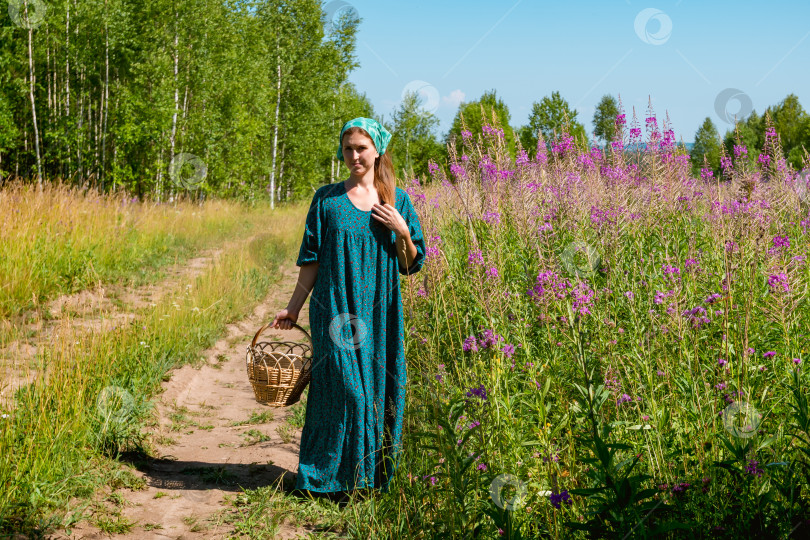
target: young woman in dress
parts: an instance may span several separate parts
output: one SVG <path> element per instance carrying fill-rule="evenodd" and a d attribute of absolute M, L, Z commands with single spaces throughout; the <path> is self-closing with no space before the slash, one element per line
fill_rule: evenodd
<path fill-rule="evenodd" d="M 346 492 L 364 488 L 387 490 L 401 447 L 406 377 L 403 336 L 404 328 L 399 276 L 417 273 L 424 263 L 425 249 L 421 226 L 408 194 L 397 186 L 390 154 L 384 153 L 392 135 L 373 119 L 357 118 L 346 123 L 340 132 L 337 156 L 349 168 L 349 178 L 342 182 L 326 185 L 316 191 L 309 209 L 297 263 L 301 268 L 296 289 L 288 305 L 276 315 L 271 327 L 289 330 L 311 290 L 309 315 L 313 345 L 313 368 L 306 408 L 306 418 L 301 440 L 296 489 L 322 493 Z"/>

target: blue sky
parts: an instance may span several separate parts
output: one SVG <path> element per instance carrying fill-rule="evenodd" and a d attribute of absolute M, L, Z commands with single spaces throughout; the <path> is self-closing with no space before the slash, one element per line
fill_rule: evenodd
<path fill-rule="evenodd" d="M 327 15 L 353 8 L 361 19 L 356 51 L 360 66 L 349 79 L 369 97 L 378 115 L 390 119 L 406 88 L 419 90 L 427 106 L 441 119 L 440 134 L 447 132 L 461 100 L 476 101 L 484 91 L 495 89 L 510 109 L 512 126 L 526 125 L 532 104 L 557 90 L 578 112 L 578 118 L 590 133 L 595 105 L 604 94 L 620 95 L 629 118 L 634 106 L 642 124 L 649 96 L 659 119 L 668 113 L 677 137 L 689 143 L 705 117 L 710 116 L 722 134 L 729 126 L 724 116 L 746 111 L 748 104 L 759 113 L 793 92 L 807 110 L 810 106 L 810 6 L 808 0 L 770 2 L 671 0 L 651 3 L 634 0 L 612 0 L 555 2 L 532 0 L 483 1 L 477 0 L 408 1 L 328 0 L 323 4 Z"/>

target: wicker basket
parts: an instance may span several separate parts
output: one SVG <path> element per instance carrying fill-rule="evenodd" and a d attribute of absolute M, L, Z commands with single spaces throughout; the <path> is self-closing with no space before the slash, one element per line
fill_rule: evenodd
<path fill-rule="evenodd" d="M 291 342 L 257 342 L 260 334 L 273 323 L 268 323 L 257 331 L 246 352 L 246 360 L 247 372 L 257 401 L 276 407 L 289 406 L 299 401 L 302 393 L 311 379 L 312 357 L 312 339 L 304 329 L 295 323 L 291 325 L 302 331 L 311 344 Z"/>

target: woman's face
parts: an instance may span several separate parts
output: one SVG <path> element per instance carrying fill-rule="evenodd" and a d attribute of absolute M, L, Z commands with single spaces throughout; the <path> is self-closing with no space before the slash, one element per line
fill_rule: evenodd
<path fill-rule="evenodd" d="M 351 176 L 360 177 L 364 176 L 366 172 L 373 169 L 375 161 L 379 154 L 377 152 L 373 142 L 369 137 L 361 133 L 352 133 L 344 135 L 342 151 L 345 163 L 349 169 Z"/>

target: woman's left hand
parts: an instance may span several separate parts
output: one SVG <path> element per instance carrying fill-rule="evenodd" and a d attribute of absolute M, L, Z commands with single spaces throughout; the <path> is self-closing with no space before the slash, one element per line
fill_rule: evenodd
<path fill-rule="evenodd" d="M 386 203 L 387 204 L 375 204 L 373 208 L 373 217 L 379 222 L 391 230 L 395 232 L 398 238 L 409 236 L 409 230 L 406 222 L 396 208 Z"/>

